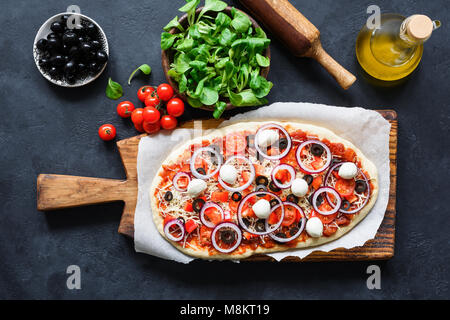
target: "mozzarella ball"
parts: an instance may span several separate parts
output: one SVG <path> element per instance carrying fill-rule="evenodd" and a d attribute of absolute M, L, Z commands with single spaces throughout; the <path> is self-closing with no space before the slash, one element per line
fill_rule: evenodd
<path fill-rule="evenodd" d="M 323 234 L 323 225 L 321 220 L 317 217 L 313 217 L 309 219 L 306 224 L 306 230 L 308 234 L 312 237 L 321 237 Z"/>
<path fill-rule="evenodd" d="M 357 174 L 358 170 L 357 171 L 357 167 L 354 163 L 350 162 L 344 162 L 340 167 L 338 173 L 341 178 L 346 179 L 350 179 L 354 178 Z"/>
<path fill-rule="evenodd" d="M 262 200 L 258 200 L 252 207 L 252 209 L 256 216 L 261 219 L 267 219 L 269 216 L 271 212 L 271 207 L 269 201 L 268 201 L 264 199 L 260 199 Z"/>
<path fill-rule="evenodd" d="M 205 181 L 201 179 L 194 179 L 189 182 L 187 190 L 188 195 L 192 197 L 195 197 L 202 193 L 207 187 L 207 185 Z"/>
<path fill-rule="evenodd" d="M 234 166 L 228 165 L 223 165 L 220 169 L 220 178 L 225 182 L 229 184 L 233 184 L 236 182 L 237 178 L 237 171 Z"/>
<path fill-rule="evenodd" d="M 279 139 L 279 135 L 278 131 L 274 130 L 264 130 L 258 134 L 258 138 L 256 142 L 260 148 L 266 148 L 270 146 L 275 143 Z"/>
<path fill-rule="evenodd" d="M 291 191 L 294 195 L 298 197 L 302 197 L 306 195 L 308 192 L 308 188 L 309 190 L 308 183 L 303 179 L 301 178 L 297 178 L 293 180 L 291 187 Z"/>

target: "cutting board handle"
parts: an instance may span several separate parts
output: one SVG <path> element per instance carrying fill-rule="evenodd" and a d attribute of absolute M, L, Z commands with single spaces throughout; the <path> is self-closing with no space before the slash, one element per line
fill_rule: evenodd
<path fill-rule="evenodd" d="M 310 50 L 306 55 L 318 61 L 328 72 L 338 83 L 342 88 L 346 90 L 356 81 L 356 77 L 342 66 L 327 53 L 323 48 L 320 41 L 315 41 L 313 45 Z"/>
<path fill-rule="evenodd" d="M 127 181 L 123 180 L 108 179 L 84 177 L 64 175 L 40 174 L 37 180 L 37 207 L 39 211 L 44 211 L 75 207 L 87 205 L 105 203 L 124 200 L 123 189 L 126 189 Z"/>

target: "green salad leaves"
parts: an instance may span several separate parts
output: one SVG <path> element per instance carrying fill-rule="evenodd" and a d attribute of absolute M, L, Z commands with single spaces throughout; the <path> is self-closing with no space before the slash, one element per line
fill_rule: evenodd
<path fill-rule="evenodd" d="M 170 66 L 169 76 L 178 83 L 180 93 L 186 94 L 189 104 L 194 107 L 207 106 L 214 108 L 213 117 L 219 119 L 226 107 L 225 101 L 229 100 L 234 106 L 253 106 L 262 105 L 268 103 L 266 97 L 274 84 L 260 75 L 261 69 L 270 66 L 270 60 L 262 54 L 270 44 L 270 40 L 261 28 L 253 28 L 250 20 L 246 14 L 232 7 L 231 16 L 222 11 L 228 6 L 225 2 L 218 0 L 206 0 L 203 8 L 196 17 L 196 9 L 201 0 L 189 0 L 179 11 L 187 13 L 188 26 L 184 27 L 180 24 L 177 16 L 164 27 L 165 32 L 161 33 L 161 48 L 164 50 L 173 49 L 173 61 Z M 175 27 L 175 32 L 168 32 Z"/>

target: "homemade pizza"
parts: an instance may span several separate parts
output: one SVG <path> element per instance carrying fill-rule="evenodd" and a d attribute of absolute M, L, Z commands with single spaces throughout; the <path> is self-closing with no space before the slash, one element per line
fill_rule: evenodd
<path fill-rule="evenodd" d="M 370 211 L 376 201 L 378 191 L 377 168 L 356 146 L 325 128 L 305 123 L 272 121 L 268 122 L 242 122 L 224 127 L 184 143 L 171 152 L 155 176 L 150 192 L 151 207 L 154 222 L 161 235 L 180 251 L 194 257 L 208 259 L 240 259 L 255 255 L 316 246 L 338 239 L 358 224 Z"/>

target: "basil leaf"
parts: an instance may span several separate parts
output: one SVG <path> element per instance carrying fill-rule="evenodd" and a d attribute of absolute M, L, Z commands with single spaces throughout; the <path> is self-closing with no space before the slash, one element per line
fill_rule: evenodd
<path fill-rule="evenodd" d="M 123 90 L 122 86 L 118 83 L 111 80 L 113 79 L 109 78 L 108 83 L 106 89 L 106 96 L 111 99 L 116 100 L 120 98 L 123 94 Z"/>
<path fill-rule="evenodd" d="M 205 0 L 205 4 L 198 17 L 197 21 L 201 20 L 200 19 L 203 15 L 205 13 L 208 11 L 213 11 L 217 12 L 222 11 L 227 7 L 227 3 L 224 2 L 219 0 Z"/>
<path fill-rule="evenodd" d="M 250 20 L 246 14 L 241 11 L 235 10 L 234 17 L 232 21 L 231 20 L 231 25 L 237 32 L 241 33 L 245 33 L 249 28 L 252 24 Z"/>
<path fill-rule="evenodd" d="M 192 107 L 197 108 L 201 107 L 204 105 L 197 99 L 193 98 L 189 96 L 187 98 L 188 102 Z"/>
<path fill-rule="evenodd" d="M 229 16 L 222 12 L 219 12 L 216 17 L 215 22 L 216 26 L 221 29 L 223 28 L 227 28 L 230 24 L 232 20 Z"/>
<path fill-rule="evenodd" d="M 128 80 L 128 85 L 132 84 L 131 83 L 131 81 L 136 72 L 140 70 L 140 71 L 146 75 L 149 75 L 151 72 L 151 67 L 148 65 L 146 64 L 144 64 L 140 66 L 135 70 L 133 71 Z"/>
<path fill-rule="evenodd" d="M 219 37 L 219 42 L 221 46 L 226 47 L 231 45 L 231 43 L 233 43 L 237 36 L 237 35 L 228 28 L 225 28 L 221 33 Z"/>
<path fill-rule="evenodd" d="M 269 58 L 265 57 L 258 53 L 256 55 L 256 60 L 259 66 L 264 67 L 268 67 L 270 64 L 270 62 Z"/>
<path fill-rule="evenodd" d="M 178 16 L 176 16 L 163 28 L 165 31 L 169 31 L 173 28 L 177 28 L 182 32 L 184 32 L 184 29 L 180 23 L 179 24 Z"/>
<path fill-rule="evenodd" d="M 161 35 L 161 48 L 162 50 L 166 50 L 170 48 L 173 44 L 176 38 L 176 36 L 167 32 L 163 32 Z"/>
<path fill-rule="evenodd" d="M 244 106 L 257 106 L 265 104 L 267 104 L 267 99 L 263 98 L 261 99 L 256 97 L 254 93 L 253 93 L 251 89 L 247 89 L 237 94 L 232 92 L 233 91 L 229 91 L 230 102 L 235 106 L 239 107 Z"/>
<path fill-rule="evenodd" d="M 200 100 L 203 104 L 208 106 L 211 105 L 215 104 L 218 101 L 219 97 L 218 92 L 213 89 L 208 87 L 204 87 L 200 96 Z"/>

